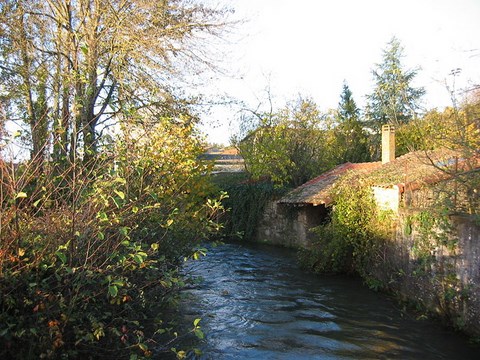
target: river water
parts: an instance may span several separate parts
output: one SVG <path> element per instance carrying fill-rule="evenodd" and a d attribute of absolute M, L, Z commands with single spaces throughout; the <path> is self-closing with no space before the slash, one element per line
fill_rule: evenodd
<path fill-rule="evenodd" d="M 382 294 L 376 293 L 365 288 L 358 279 L 343 277 L 324 277 L 307 274 L 299 269 L 293 251 L 260 245 L 227 244 L 209 248 L 207 256 L 197 261 L 188 262 L 183 271 L 199 281 L 184 291 L 181 306 L 184 324 L 191 324 L 195 318 L 202 318 L 200 324 L 205 337 L 194 345 L 202 351 L 201 359 L 462 359 L 480 359 L 480 348 L 471 347 L 463 337 L 444 328 L 439 324 L 425 320 L 418 320 L 401 312 L 396 303 Z"/>

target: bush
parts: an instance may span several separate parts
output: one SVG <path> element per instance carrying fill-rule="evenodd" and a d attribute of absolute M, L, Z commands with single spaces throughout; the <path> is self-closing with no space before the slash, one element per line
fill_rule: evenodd
<path fill-rule="evenodd" d="M 86 173 L 77 163 L 70 163 L 61 177 L 55 175 L 55 164 L 43 164 L 42 171 L 26 162 L 22 171 L 1 179 L 2 194 L 8 194 L 3 198 L 0 258 L 0 290 L 3 295 L 0 304 L 0 358 L 87 358 L 91 357 L 122 358 L 150 356 L 154 347 L 158 351 L 169 351 L 177 335 L 166 320 L 169 306 L 176 302 L 176 292 L 184 283 L 177 269 L 185 257 L 198 257 L 202 250 L 198 249 L 199 241 L 220 230 L 217 218 L 222 209 L 220 199 L 209 199 L 213 191 L 208 177 L 209 165 L 197 160 L 201 147 L 190 129 L 171 126 L 166 122 L 149 131 L 136 130 L 137 136 L 120 141 L 110 149 L 111 156 L 98 159 L 93 172 Z M 196 325 L 191 331 L 199 332 Z"/>
<path fill-rule="evenodd" d="M 240 237 L 247 240 L 253 239 L 257 225 L 263 214 L 263 210 L 268 200 L 271 199 L 276 191 L 272 183 L 268 181 L 261 181 L 255 182 L 247 181 L 226 186 L 224 190 L 228 195 L 223 204 L 228 211 L 225 218 L 223 235 L 227 237 Z"/>
<path fill-rule="evenodd" d="M 299 250 L 299 260 L 303 267 L 316 273 L 327 274 L 348 273 L 352 273 L 352 257 L 353 249 L 350 243 L 340 236 L 335 230 L 333 224 L 320 225 L 310 230 L 316 235 L 310 248 Z"/>
<path fill-rule="evenodd" d="M 316 239 L 310 248 L 301 251 L 299 255 L 303 266 L 316 272 L 323 273 L 355 273 L 361 275 L 367 284 L 377 287 L 381 286 L 376 278 L 375 269 L 382 265 L 386 242 L 392 229 L 391 214 L 387 213 L 379 213 L 376 206 L 369 186 L 357 179 L 353 181 L 348 175 L 337 184 L 335 191 L 335 204 L 330 223 L 319 226 L 311 230 L 316 234 Z"/>

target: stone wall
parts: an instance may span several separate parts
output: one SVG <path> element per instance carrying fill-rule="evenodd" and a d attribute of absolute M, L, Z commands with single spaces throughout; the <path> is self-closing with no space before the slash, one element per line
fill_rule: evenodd
<path fill-rule="evenodd" d="M 461 329 L 467 333 L 476 336 L 480 336 L 480 227 L 473 217 L 463 216 L 453 216 L 449 217 L 453 232 L 451 240 L 457 240 L 453 246 L 443 245 L 439 242 L 430 244 L 431 256 L 428 262 L 419 255 L 420 249 L 421 228 L 411 222 L 412 216 L 419 212 L 402 210 L 399 215 L 394 239 L 389 244 L 384 266 L 379 268 L 378 276 L 383 282 L 388 284 L 396 293 L 406 300 L 419 303 L 432 312 L 438 314 L 448 324 Z"/>
<path fill-rule="evenodd" d="M 270 201 L 265 207 L 263 216 L 258 225 L 254 241 L 287 247 L 295 248 L 308 247 L 313 236 L 309 230 L 325 221 L 325 218 L 329 215 L 324 205 L 316 206 L 311 205 L 297 206 L 293 206 L 284 204 L 280 204 L 275 201 Z"/>

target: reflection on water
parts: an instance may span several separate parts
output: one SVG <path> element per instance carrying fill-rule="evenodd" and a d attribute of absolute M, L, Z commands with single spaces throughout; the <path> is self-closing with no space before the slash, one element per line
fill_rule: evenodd
<path fill-rule="evenodd" d="M 363 287 L 358 280 L 341 277 L 319 277 L 303 273 L 297 266 L 294 252 L 286 250 L 256 245 L 227 244 L 210 249 L 206 257 L 198 261 L 188 263 L 184 272 L 203 281 L 185 291 L 181 311 L 184 315 L 185 324 L 191 324 L 195 318 L 202 318 L 200 325 L 207 336 L 195 345 L 202 350 L 204 359 L 478 359 L 480 350 L 468 346 L 466 340 L 432 323 L 403 316 L 392 301 Z"/>

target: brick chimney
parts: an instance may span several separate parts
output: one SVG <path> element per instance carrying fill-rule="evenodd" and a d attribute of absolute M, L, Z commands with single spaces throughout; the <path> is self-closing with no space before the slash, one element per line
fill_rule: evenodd
<path fill-rule="evenodd" d="M 383 125 L 382 128 L 382 164 L 387 163 L 395 159 L 395 127 L 392 125 Z"/>

